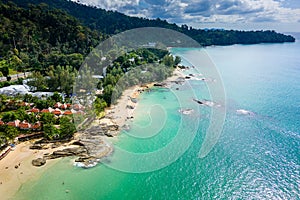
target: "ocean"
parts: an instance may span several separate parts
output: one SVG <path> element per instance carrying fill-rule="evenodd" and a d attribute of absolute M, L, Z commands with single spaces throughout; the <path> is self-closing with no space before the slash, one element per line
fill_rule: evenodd
<path fill-rule="evenodd" d="M 172 53 L 190 59 L 183 60 L 183 64 L 193 66 L 186 74 L 197 74 L 198 78 L 192 78 L 183 85 L 174 85 L 171 89 L 155 88 L 149 92 L 144 92 L 139 98 L 139 103 L 135 113 L 135 117 L 131 125 L 132 129 L 111 140 L 116 147 L 114 154 L 96 167 L 88 169 L 78 168 L 72 165 L 72 160 L 68 158 L 63 159 L 44 173 L 39 180 L 25 183 L 16 195 L 16 199 L 42 200 L 47 199 L 70 199 L 74 200 L 89 199 L 240 199 L 299 199 L 300 193 L 300 61 L 299 57 L 300 43 L 273 44 L 241 45 L 208 47 L 204 49 L 172 49 Z M 219 73 L 221 79 L 215 80 L 205 76 L 205 81 L 201 80 L 200 75 L 204 63 L 188 63 L 193 56 L 197 57 L 198 53 L 203 51 L 207 54 Z M 225 112 L 224 121 L 215 121 L 223 126 L 217 134 L 208 130 L 210 126 L 215 126 L 213 108 L 220 112 Z M 216 94 L 207 86 L 217 84 L 222 80 L 225 97 L 224 102 L 218 102 L 221 98 L 211 98 Z M 199 156 L 200 150 L 208 136 L 214 136 L 209 138 L 210 148 L 204 156 Z M 213 107 L 197 104 L 193 99 L 214 101 Z M 182 110 L 190 111 L 185 115 Z"/>

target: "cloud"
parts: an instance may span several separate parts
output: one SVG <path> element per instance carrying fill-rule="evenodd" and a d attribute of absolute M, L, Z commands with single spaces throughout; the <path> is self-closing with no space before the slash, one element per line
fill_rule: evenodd
<path fill-rule="evenodd" d="M 73 1 L 80 2 L 89 5 L 91 5 L 103 8 L 109 10 L 118 10 L 123 8 L 127 6 L 137 6 L 139 4 L 139 0 L 71 0 Z"/>
<path fill-rule="evenodd" d="M 285 22 L 294 23 L 299 22 L 300 16 L 300 6 L 291 7 L 287 2 L 295 2 L 295 0 L 80 0 L 81 2 L 110 10 L 116 10 L 132 16 L 138 16 L 152 18 L 160 18 L 169 20 L 171 22 L 180 23 L 199 22 L 208 23 L 221 22 L 226 23 L 269 22 Z"/>

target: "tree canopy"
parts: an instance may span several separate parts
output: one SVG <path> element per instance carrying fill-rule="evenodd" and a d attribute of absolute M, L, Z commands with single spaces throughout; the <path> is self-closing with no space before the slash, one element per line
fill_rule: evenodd
<path fill-rule="evenodd" d="M 232 30 L 210 29 L 197 29 L 185 25 L 179 26 L 173 23 L 173 24 L 159 18 L 155 19 L 150 19 L 126 16 L 127 15 L 114 11 L 109 11 L 91 6 L 79 4 L 75 2 L 62 0 L 12 0 L 20 6 L 26 7 L 30 4 L 34 4 L 47 3 L 52 8 L 61 9 L 80 20 L 87 26 L 94 30 L 97 30 L 103 33 L 110 34 L 114 34 L 135 28 L 146 27 L 158 27 L 176 30 L 185 34 L 191 37 L 202 45 L 204 46 L 213 45 L 247 44 L 265 43 L 282 42 L 292 42 L 296 40 L 292 36 L 288 36 L 271 31 L 238 31 Z"/>

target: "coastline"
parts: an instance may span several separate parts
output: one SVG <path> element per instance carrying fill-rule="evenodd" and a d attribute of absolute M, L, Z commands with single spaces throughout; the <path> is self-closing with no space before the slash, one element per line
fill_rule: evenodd
<path fill-rule="evenodd" d="M 51 154 L 55 151 L 57 151 L 72 147 L 79 147 L 71 144 L 75 141 L 79 141 L 81 140 L 80 136 L 84 134 L 79 133 L 75 135 L 75 139 L 66 144 L 62 144 L 54 148 L 48 147 L 47 149 L 37 150 L 33 150 L 29 148 L 36 140 L 27 141 L 16 145 L 15 150 L 10 152 L 7 156 L 0 160 L 0 195 L 2 200 L 11 199 L 15 195 L 23 184 L 29 181 L 36 180 L 49 168 L 59 161 L 59 159 L 47 159 L 47 163 L 45 165 L 38 167 L 32 166 L 32 160 L 43 157 L 48 154 Z M 92 122 L 91 126 L 101 127 L 106 126 L 118 126 L 118 130 L 113 132 L 112 136 L 100 136 L 100 139 L 103 143 L 103 145 L 109 147 L 104 151 L 102 152 L 101 157 L 105 157 L 111 155 L 113 152 L 113 146 L 105 139 L 108 137 L 116 137 L 122 130 L 127 129 L 127 121 L 134 119 L 134 112 L 138 104 L 138 99 L 140 94 L 154 86 L 155 82 L 140 86 L 134 86 L 125 90 L 115 105 L 113 105 L 105 110 L 105 118 L 97 119 Z M 182 69 L 176 68 L 171 76 L 162 82 L 166 85 L 168 85 L 180 78 L 184 77 L 182 73 Z"/>
<path fill-rule="evenodd" d="M 36 150 L 32 150 L 28 148 L 34 143 L 31 141 L 27 141 L 16 145 L 14 152 L 12 151 L 5 157 L 0 161 L 0 194 L 2 200 L 11 199 L 15 195 L 22 185 L 28 181 L 38 179 L 42 174 L 44 172 L 49 168 L 55 164 L 59 160 L 48 160 L 46 165 L 40 167 L 36 167 L 31 164 L 32 160 L 41 157 L 46 153 L 50 153 L 56 149 Z"/>
<path fill-rule="evenodd" d="M 105 110 L 105 117 L 99 120 L 98 121 L 99 124 L 118 125 L 120 129 L 119 133 L 122 129 L 127 129 L 129 128 L 127 122 L 134 119 L 134 114 L 135 110 L 138 105 L 139 97 L 142 93 L 150 89 L 155 86 L 156 82 L 152 82 L 144 85 L 137 85 L 127 89 L 123 92 L 121 97 L 120 97 L 115 105 L 113 105 Z M 165 85 L 160 87 L 167 87 L 178 79 L 180 78 L 184 78 L 185 77 L 182 72 L 183 70 L 179 68 L 175 68 L 172 75 L 165 80 L 160 84 Z"/>

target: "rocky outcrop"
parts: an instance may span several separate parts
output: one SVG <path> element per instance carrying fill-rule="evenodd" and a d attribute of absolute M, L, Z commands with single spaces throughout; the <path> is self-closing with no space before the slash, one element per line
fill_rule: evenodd
<path fill-rule="evenodd" d="M 61 150 L 54 151 L 52 154 L 46 155 L 43 157 L 46 159 L 54 159 L 62 157 L 73 156 L 75 156 L 86 155 L 87 153 L 86 149 L 83 147 L 77 147 L 73 148 L 68 148 Z"/>
<path fill-rule="evenodd" d="M 32 160 L 32 165 L 35 166 L 39 167 L 44 165 L 45 163 L 46 165 L 46 159 L 42 158 L 39 158 Z"/>
<path fill-rule="evenodd" d="M 178 65 L 178 68 L 183 69 L 189 69 L 189 67 L 188 66 Z M 193 66 L 192 68 L 194 68 Z"/>
<path fill-rule="evenodd" d="M 167 84 L 163 82 L 161 83 L 154 83 L 154 86 L 159 87 L 163 87 L 167 86 Z"/>
<path fill-rule="evenodd" d="M 107 135 L 115 135 L 119 130 L 119 126 L 114 124 L 112 125 L 101 124 L 99 125 L 93 126 L 89 128 L 84 131 L 85 134 L 94 135 L 98 135 L 102 136 Z"/>
<path fill-rule="evenodd" d="M 171 82 L 176 84 L 179 85 L 183 85 L 185 82 L 185 78 L 181 77 L 177 78 L 175 81 L 171 81 Z"/>
<path fill-rule="evenodd" d="M 93 126 L 85 130 L 84 133 L 89 135 L 98 136 L 104 136 L 113 137 L 117 135 L 119 131 L 119 126 L 117 125 L 111 125 L 101 124 L 99 125 Z"/>
<path fill-rule="evenodd" d="M 82 167 L 87 167 L 96 165 L 100 160 L 102 158 L 112 153 L 113 149 L 112 145 L 105 141 L 104 138 L 99 135 L 95 135 L 94 131 L 93 134 L 84 133 L 79 135 L 78 139 L 84 146 L 86 150 L 86 154 L 82 155 L 77 159 L 76 158 L 75 162 L 80 162 Z M 108 126 L 109 130 L 114 130 L 118 129 L 118 127 L 112 126 Z M 107 132 L 104 134 L 108 134 Z"/>

